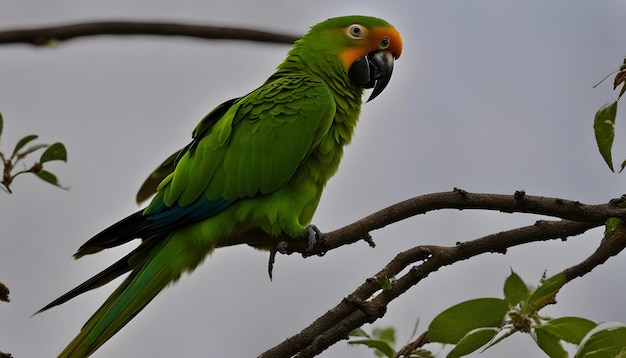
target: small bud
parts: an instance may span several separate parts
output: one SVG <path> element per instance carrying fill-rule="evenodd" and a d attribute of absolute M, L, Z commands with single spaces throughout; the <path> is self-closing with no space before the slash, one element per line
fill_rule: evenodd
<path fill-rule="evenodd" d="M 35 162 L 32 167 L 31 170 L 35 173 L 39 173 L 43 168 L 43 166 L 41 162 Z"/>

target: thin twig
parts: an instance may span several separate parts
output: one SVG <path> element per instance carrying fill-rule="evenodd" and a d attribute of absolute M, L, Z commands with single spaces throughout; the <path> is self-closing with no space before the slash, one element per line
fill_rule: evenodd
<path fill-rule="evenodd" d="M 64 25 L 8 30 L 0 31 L 0 44 L 29 44 L 37 46 L 45 46 L 68 40 L 82 37 L 106 35 L 143 35 L 166 36 L 180 36 L 203 39 L 240 40 L 284 44 L 291 44 L 299 38 L 299 36 L 288 34 L 244 28 L 185 24 L 162 22 L 118 21 L 102 21 L 98 22 L 79 23 Z"/>
<path fill-rule="evenodd" d="M 430 342 L 429 341 L 427 332 L 425 332 L 416 339 L 406 345 L 401 349 L 397 352 L 395 358 L 409 358 L 412 352 Z"/>

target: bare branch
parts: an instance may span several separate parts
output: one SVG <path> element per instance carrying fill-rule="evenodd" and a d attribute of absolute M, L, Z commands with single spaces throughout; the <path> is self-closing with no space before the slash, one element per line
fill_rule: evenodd
<path fill-rule="evenodd" d="M 568 282 L 578 277 L 581 277 L 588 273 L 596 267 L 606 262 L 609 258 L 618 254 L 626 248 L 626 224 L 622 221 L 607 235 L 603 239 L 595 252 L 582 262 L 563 271 Z"/>
<path fill-rule="evenodd" d="M 246 232 L 243 236 L 219 244 L 223 246 L 244 244 L 271 249 L 280 244 L 282 249 L 288 253 L 298 252 L 304 256 L 319 255 L 336 248 L 363 240 L 370 242 L 369 232 L 413 216 L 441 209 L 468 209 L 491 210 L 509 213 L 529 213 L 564 219 L 560 221 L 538 221 L 533 225 L 490 235 L 471 241 L 460 243 L 453 247 L 429 246 L 418 246 L 399 254 L 384 268 L 349 295 L 339 304 L 299 333 L 263 353 L 260 357 L 311 357 L 320 353 L 336 342 L 347 338 L 350 331 L 383 316 L 389 303 L 441 267 L 485 253 L 504 253 L 511 247 L 532 242 L 561 239 L 581 234 L 590 229 L 604 225 L 609 218 L 615 217 L 626 221 L 626 210 L 618 207 L 626 198 L 613 199 L 608 204 L 590 205 L 564 199 L 526 195 L 522 190 L 512 195 L 470 193 L 456 188 L 451 192 L 436 193 L 415 197 L 388 207 L 342 228 L 326 233 L 323 245 L 317 245 L 310 251 L 306 251 L 306 241 L 283 236 L 272 237 L 259 231 Z M 616 240 L 604 243 L 595 256 L 569 270 L 569 278 L 584 274 L 622 250 L 626 244 L 622 241 Z M 378 279 L 392 279 L 392 289 L 382 290 Z M 420 261 L 424 262 L 409 269 L 407 273 L 398 278 L 396 276 L 413 264 Z"/>
<path fill-rule="evenodd" d="M 258 230 L 248 232 L 241 236 L 222 243 L 217 246 L 227 246 L 241 244 L 247 244 L 257 247 L 273 248 L 280 243 L 287 242 L 288 246 L 281 248 L 288 253 L 298 252 L 304 256 L 321 255 L 336 248 L 363 240 L 367 242 L 370 232 L 400 221 L 410 217 L 441 209 L 454 209 L 463 210 L 474 209 L 498 211 L 508 213 L 524 213 L 535 214 L 574 221 L 593 223 L 597 226 L 603 225 L 606 220 L 612 217 L 620 218 L 626 222 L 626 210 L 616 206 L 626 198 L 613 199 L 608 204 L 590 205 L 565 199 L 527 195 L 520 191 L 512 195 L 471 193 L 456 188 L 454 191 L 429 194 L 415 197 L 390 206 L 342 228 L 326 233 L 323 244 L 316 245 L 310 252 L 306 250 L 306 240 L 299 240 L 286 236 L 272 237 Z"/>
<path fill-rule="evenodd" d="M 0 44 L 29 44 L 37 46 L 44 46 L 57 42 L 83 37 L 105 35 L 142 35 L 165 36 L 180 36 L 204 39 L 241 40 L 283 44 L 291 44 L 300 37 L 295 35 L 244 28 L 227 27 L 158 22 L 118 21 L 103 21 L 101 22 L 79 23 L 65 25 L 0 31 Z"/>
<path fill-rule="evenodd" d="M 262 354 L 260 357 L 313 357 L 340 340 L 347 339 L 349 332 L 367 323 L 371 323 L 383 316 L 389 303 L 441 267 L 485 253 L 493 252 L 504 253 L 510 247 L 532 242 L 560 239 L 580 234 L 602 224 L 563 220 L 561 221 L 538 221 L 533 225 L 490 235 L 450 247 L 426 245 L 415 247 L 399 254 L 388 264 L 374 276 L 369 278 L 345 299 L 302 331 Z M 383 278 L 390 279 L 392 283 L 391 289 L 383 290 L 378 280 Z M 420 261 L 424 262 L 411 268 L 399 278 L 394 278 L 411 265 Z"/>

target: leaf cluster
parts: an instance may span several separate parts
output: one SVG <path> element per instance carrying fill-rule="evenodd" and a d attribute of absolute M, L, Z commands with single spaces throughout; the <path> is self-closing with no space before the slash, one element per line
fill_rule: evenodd
<path fill-rule="evenodd" d="M 11 185 L 17 176 L 27 173 L 32 173 L 46 182 L 61 188 L 68 189 L 60 185 L 56 176 L 44 168 L 45 163 L 58 160 L 67 162 L 67 152 L 64 144 L 57 142 L 50 144 L 30 144 L 38 138 L 38 135 L 32 134 L 24 137 L 18 141 L 10 155 L 0 152 L 0 158 L 3 166 L 2 177 L 0 184 L 6 192 L 12 193 Z M 18 169 L 18 165 L 28 157 L 39 150 L 43 150 L 38 160 L 29 166 L 24 165 L 22 169 Z M 0 113 L 0 138 L 3 131 L 3 119 Z"/>
<path fill-rule="evenodd" d="M 567 343 L 578 346 L 574 357 L 615 357 L 626 351 L 626 326 L 619 324 L 598 324 L 585 318 L 573 317 L 548 318 L 540 315 L 539 311 L 546 306 L 555 303 L 556 294 L 567 281 L 563 272 L 544 280 L 533 290 L 515 272 L 511 272 L 504 285 L 504 298 L 481 298 L 462 302 L 444 311 L 434 318 L 428 329 L 428 337 L 431 342 L 454 344 L 454 348 L 447 354 L 449 358 L 465 356 L 481 348 L 485 350 L 517 332 L 529 334 L 540 349 L 552 358 L 565 358 L 569 355 L 562 344 Z"/>
<path fill-rule="evenodd" d="M 539 348 L 552 358 L 567 358 L 568 354 L 562 343 L 566 343 L 578 346 L 574 358 L 591 357 L 617 357 L 626 356 L 626 326 L 618 323 L 606 323 L 598 324 L 585 318 L 573 317 L 547 318 L 540 315 L 539 311 L 548 305 L 556 303 L 556 294 L 567 281 L 564 273 L 560 273 L 547 279 L 543 278 L 539 286 L 534 288 L 524 282 L 519 275 L 512 271 L 503 284 L 504 298 L 487 297 L 464 301 L 445 310 L 435 317 L 419 340 L 420 344 L 409 349 L 404 348 L 399 352 L 394 351 L 395 337 L 394 327 L 374 328 L 370 335 L 360 328 L 351 332 L 351 345 L 363 345 L 373 349 L 377 357 L 409 357 L 413 358 L 434 357 L 434 353 L 420 347 L 427 343 L 438 343 L 455 345 L 445 357 L 450 358 L 463 357 L 480 349 L 485 350 L 501 342 L 515 333 L 529 334 Z"/>

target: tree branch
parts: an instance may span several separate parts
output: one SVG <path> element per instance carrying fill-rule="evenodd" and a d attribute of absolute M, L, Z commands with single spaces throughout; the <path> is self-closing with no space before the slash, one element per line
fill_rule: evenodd
<path fill-rule="evenodd" d="M 389 303 L 428 276 L 442 267 L 485 253 L 493 252 L 504 253 L 510 247 L 533 242 L 560 239 L 580 234 L 602 224 L 563 220 L 561 221 L 538 221 L 533 225 L 490 235 L 450 247 L 427 245 L 417 246 L 398 255 L 374 276 L 369 278 L 340 303 L 299 333 L 289 338 L 278 345 L 263 353 L 260 357 L 267 358 L 296 356 L 302 358 L 315 356 L 340 340 L 347 339 L 349 332 L 367 323 L 371 323 L 383 316 Z M 390 279 L 392 284 L 390 289 L 382 290 L 379 279 Z M 399 278 L 394 277 L 419 260 L 424 262 L 413 267 Z"/>
<path fill-rule="evenodd" d="M 258 230 L 249 231 L 239 237 L 230 238 L 228 242 L 222 242 L 218 246 L 228 246 L 242 244 L 268 248 L 272 248 L 281 243 L 285 242 L 289 245 L 282 247 L 287 254 L 300 253 L 304 256 L 322 255 L 331 250 L 363 240 L 370 242 L 370 232 L 414 216 L 441 209 L 455 209 L 462 210 L 473 209 L 497 211 L 508 213 L 525 213 L 543 215 L 551 217 L 574 221 L 593 223 L 594 227 L 603 225 L 606 220 L 612 217 L 620 218 L 626 222 L 626 209 L 621 209 L 617 205 L 626 200 L 625 197 L 611 200 L 608 204 L 590 205 L 574 201 L 557 198 L 526 195 L 523 191 L 519 191 L 512 195 L 471 193 L 458 189 L 448 192 L 434 193 L 415 197 L 393 205 L 372 214 L 340 229 L 325 233 L 323 243 L 318 244 L 310 251 L 306 250 L 307 240 L 299 240 L 286 236 L 272 237 Z"/>
<path fill-rule="evenodd" d="M 578 277 L 581 277 L 593 270 L 596 267 L 606 262 L 609 258 L 618 254 L 626 248 L 626 225 L 622 220 L 616 227 L 612 229 L 610 233 L 603 238 L 599 246 L 593 254 L 580 263 L 564 270 L 563 272 L 565 275 L 567 283 L 568 282 Z"/>
<path fill-rule="evenodd" d="M 204 39 L 239 40 L 284 44 L 292 44 L 300 37 L 296 35 L 242 28 L 184 24 L 160 22 L 118 21 L 103 21 L 101 22 L 79 23 L 65 25 L 9 30 L 0 31 L 0 44 L 29 44 L 37 46 L 44 46 L 57 42 L 83 37 L 105 35 L 144 35 L 167 36 L 180 36 Z"/>
<path fill-rule="evenodd" d="M 439 209 L 475 209 L 538 214 L 565 219 L 558 221 L 538 221 L 533 225 L 490 235 L 450 247 L 426 245 L 418 246 L 397 255 L 388 265 L 366 281 L 336 306 L 299 333 L 263 353 L 260 357 L 313 357 L 340 340 L 346 339 L 350 331 L 383 316 L 389 303 L 441 267 L 488 252 L 504 253 L 511 247 L 532 242 L 561 239 L 581 234 L 590 229 L 603 225 L 610 217 L 625 219 L 626 211 L 617 206 L 624 198 L 611 200 L 608 204 L 592 205 L 562 199 L 526 195 L 523 191 L 513 195 L 475 194 L 456 189 L 451 192 L 430 194 L 416 197 L 388 207 L 347 226 L 326 234 L 324 247 L 316 247 L 310 252 L 305 251 L 305 240 L 289 242 L 289 252 L 299 252 L 306 256 L 323 253 L 328 250 L 359 241 L 371 231 L 412 216 Z M 568 269 L 570 279 L 584 274 L 622 250 L 626 245 L 623 239 L 605 239 L 594 255 L 580 264 Z M 380 278 L 392 281 L 391 289 L 385 290 L 381 289 Z M 418 261 L 424 261 L 397 279 L 397 275 Z M 268 237 L 255 232 L 259 244 Z M 242 242 L 255 242 L 249 237 Z M 288 238 L 274 238 L 279 242 Z"/>
<path fill-rule="evenodd" d="M 621 220 L 603 239 L 597 249 L 590 256 L 580 263 L 561 271 L 565 276 L 566 283 L 576 278 L 581 277 L 590 272 L 596 267 L 606 262 L 609 258 L 618 254 L 626 248 L 626 225 Z M 428 337 L 427 331 L 398 351 L 395 357 L 409 357 L 411 352 L 429 342 Z M 555 303 L 550 301 L 548 304 Z"/>
<path fill-rule="evenodd" d="M 538 241 L 561 239 L 581 234 L 590 229 L 604 225 L 609 218 L 617 218 L 626 221 L 626 210 L 618 207 L 626 198 L 613 199 L 608 204 L 590 205 L 564 199 L 526 195 L 522 190 L 510 195 L 470 193 L 456 188 L 451 192 L 436 193 L 415 197 L 388 207 L 342 228 L 326 233 L 323 245 L 317 245 L 310 251 L 306 250 L 307 241 L 284 236 L 272 237 L 259 231 L 252 231 L 221 245 L 249 244 L 253 246 L 270 248 L 288 241 L 288 246 L 280 245 L 288 254 L 298 252 L 304 256 L 321 255 L 333 249 L 362 240 L 370 241 L 369 232 L 413 216 L 441 209 L 473 209 L 498 211 L 508 213 L 525 213 L 542 215 L 563 219 L 559 221 L 538 221 L 533 225 L 494 234 L 448 247 L 426 245 L 418 246 L 397 255 L 388 265 L 346 297 L 343 301 L 300 332 L 262 354 L 263 358 L 297 356 L 301 358 L 315 356 L 340 340 L 347 339 L 349 332 L 383 316 L 389 303 L 441 267 L 488 252 L 504 253 L 511 247 Z M 620 252 L 626 245 L 623 239 L 605 240 L 593 256 L 584 262 L 565 271 L 569 279 L 583 275 L 612 256 Z M 392 288 L 385 291 L 381 288 L 380 279 L 392 281 Z M 407 273 L 398 278 L 395 276 L 420 260 L 424 262 L 409 269 Z"/>

